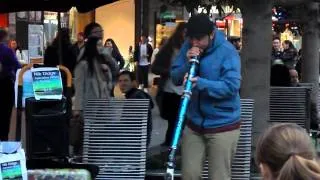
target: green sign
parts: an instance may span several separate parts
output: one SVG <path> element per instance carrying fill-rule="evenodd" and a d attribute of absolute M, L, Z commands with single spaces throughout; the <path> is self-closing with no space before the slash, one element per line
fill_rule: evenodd
<path fill-rule="evenodd" d="M 166 12 L 160 14 L 160 18 L 163 19 L 175 19 L 176 17 L 175 13 L 170 11 L 166 11 Z"/>
<path fill-rule="evenodd" d="M 36 100 L 45 99 L 58 99 L 58 100 L 62 99 L 63 89 L 60 71 L 59 70 L 58 68 L 34 68 L 30 70 L 32 71 L 33 84 L 33 88 L 34 94 Z"/>
<path fill-rule="evenodd" d="M 22 179 L 22 172 L 21 168 L 20 161 L 14 161 L 10 162 L 2 163 L 1 166 L 2 179 L 4 180 L 17 179 Z"/>

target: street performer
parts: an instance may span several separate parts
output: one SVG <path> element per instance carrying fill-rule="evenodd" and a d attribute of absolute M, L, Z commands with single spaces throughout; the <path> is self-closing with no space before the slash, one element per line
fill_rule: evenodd
<path fill-rule="evenodd" d="M 183 84 L 184 78 L 190 67 L 189 60 L 194 57 L 198 57 L 200 62 L 198 76 L 191 79 L 193 86 L 191 101 L 188 109 L 186 122 L 187 126 L 184 130 L 182 140 L 182 180 L 197 180 L 201 179 L 204 162 L 207 156 L 209 167 L 209 180 L 231 180 L 231 164 L 236 148 L 240 133 L 240 98 L 239 93 L 241 77 L 240 72 L 240 59 L 237 51 L 232 44 L 227 41 L 223 33 L 217 30 L 212 22 L 206 14 L 199 14 L 191 17 L 187 24 L 187 40 L 183 45 L 176 60 L 172 63 L 171 75 L 173 82 L 177 85 Z"/>

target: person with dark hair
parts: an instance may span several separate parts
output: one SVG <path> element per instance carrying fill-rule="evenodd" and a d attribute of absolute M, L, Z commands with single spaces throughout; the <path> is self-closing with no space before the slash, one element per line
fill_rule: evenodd
<path fill-rule="evenodd" d="M 183 93 L 183 86 L 178 86 L 174 85 L 170 76 L 170 70 L 172 62 L 174 61 L 184 41 L 185 37 L 185 31 L 186 23 L 181 23 L 177 25 L 177 26 L 175 31 L 165 44 L 159 51 L 152 66 L 152 72 L 157 75 L 160 75 L 160 79 L 158 87 L 157 97 L 157 101 L 159 108 L 160 112 L 160 116 L 164 119 L 168 121 L 168 126 L 165 138 L 165 141 L 161 144 L 164 146 L 169 146 L 173 138 L 174 130 L 178 113 L 181 96 Z"/>
<path fill-rule="evenodd" d="M 302 49 L 301 48 L 298 52 L 298 55 L 296 64 L 295 68 L 297 71 L 300 79 L 301 79 L 301 75 L 302 65 L 303 58 L 302 60 Z"/>
<path fill-rule="evenodd" d="M 122 69 L 124 66 L 125 62 L 122 55 L 121 54 L 118 48 L 118 47 L 114 41 L 114 40 L 109 38 L 109 39 L 106 40 L 104 46 L 105 47 L 110 49 L 112 57 L 117 61 L 120 69 Z"/>
<path fill-rule="evenodd" d="M 114 40 L 109 38 L 109 39 L 106 40 L 104 46 L 105 47 L 107 52 L 105 52 L 111 54 L 111 55 L 116 61 L 119 66 L 119 70 L 121 70 L 124 66 L 125 61 L 124 60 L 117 46 L 114 41 Z M 111 91 L 111 96 L 114 97 L 114 86 L 113 87 Z M 114 84 L 115 86 L 116 79 L 114 79 L 114 81 L 113 86 Z"/>
<path fill-rule="evenodd" d="M 273 86 L 278 86 L 289 87 L 291 84 L 291 79 L 290 75 L 289 68 L 283 64 L 276 64 L 271 67 L 270 80 L 270 85 Z"/>
<path fill-rule="evenodd" d="M 118 72 L 118 66 L 112 57 L 102 53 L 104 48 L 101 39 L 97 37 L 90 37 L 86 43 L 84 53 L 77 65 L 74 72 L 75 76 L 74 85 L 75 83 L 75 89 L 73 118 L 83 122 L 82 113 L 86 105 L 88 99 L 109 99 L 112 86 L 113 77 L 116 77 Z M 79 144 L 75 144 L 75 153 L 79 155 L 81 148 L 81 141 L 79 141 Z M 79 136 L 82 137 L 82 135 Z"/>
<path fill-rule="evenodd" d="M 139 89 L 144 89 L 145 92 L 148 92 L 148 87 L 149 85 L 148 80 L 149 66 L 150 64 L 153 51 L 153 50 L 152 46 L 148 43 L 148 39 L 146 35 L 143 35 L 142 34 L 140 43 L 136 46 L 134 54 L 134 61 L 137 62 L 137 77 L 139 85 Z"/>
<path fill-rule="evenodd" d="M 62 28 L 58 33 L 56 37 L 53 41 L 51 45 L 46 49 L 44 57 L 44 65 L 51 67 L 54 67 L 58 65 L 62 65 L 66 66 L 69 70 L 72 73 L 76 64 L 76 53 L 75 55 L 73 51 L 68 28 Z M 59 58 L 61 57 L 62 59 Z"/>
<path fill-rule="evenodd" d="M 299 76 L 297 70 L 296 71 L 293 67 L 292 69 L 289 69 L 289 72 L 291 80 L 291 86 L 295 87 L 299 86 Z"/>
<path fill-rule="evenodd" d="M 96 37 L 100 39 L 103 39 L 103 33 L 104 31 L 101 25 L 95 22 L 93 22 L 89 24 L 85 27 L 84 31 L 84 35 L 85 39 L 87 39 L 91 37 Z"/>
<path fill-rule="evenodd" d="M 320 179 L 320 167 L 318 162 L 316 161 L 317 157 L 315 149 L 312 143 L 310 138 L 304 129 L 295 124 L 277 124 L 270 127 L 261 135 L 258 141 L 257 146 L 256 155 L 257 159 L 256 162 L 260 169 L 263 179 L 270 180 L 316 180 Z"/>
<path fill-rule="evenodd" d="M 317 106 L 316 102 L 312 99 L 310 97 L 310 129 L 314 130 L 318 130 L 319 128 L 319 119 Z M 300 87 L 300 84 L 298 72 L 293 68 L 289 70 L 290 77 L 291 81 L 291 87 Z"/>
<path fill-rule="evenodd" d="M 79 32 L 77 36 L 77 40 L 75 44 L 73 44 L 74 55 L 75 54 L 77 56 L 79 55 L 82 48 L 84 48 L 85 42 L 84 34 L 83 32 Z"/>
<path fill-rule="evenodd" d="M 159 52 L 160 48 L 161 50 L 162 48 L 166 43 L 168 40 L 168 38 L 167 37 L 163 37 L 156 48 L 154 49 L 152 54 L 151 61 L 151 67 L 154 62 L 156 58 L 156 56 Z"/>
<path fill-rule="evenodd" d="M 272 63 L 275 60 L 280 59 L 282 58 L 281 43 L 281 41 L 279 37 L 275 37 L 273 38 L 272 51 Z"/>
<path fill-rule="evenodd" d="M 233 36 L 228 39 L 230 42 L 231 43 L 232 43 L 238 52 L 240 52 L 242 44 L 241 43 L 241 39 L 242 38 Z"/>
<path fill-rule="evenodd" d="M 240 60 L 239 54 L 231 43 L 226 40 L 224 33 L 215 28 L 214 24 L 206 14 L 198 14 L 192 16 L 189 20 L 186 26 L 188 39 L 182 46 L 177 57 L 172 63 L 170 76 L 175 85 L 182 85 L 186 79 L 186 75 L 190 68 L 190 61 L 196 56 L 200 63 L 197 77 L 189 79 L 193 84 L 192 94 L 186 117 L 186 125 L 182 138 L 182 179 L 187 180 L 194 180 L 202 178 L 202 172 L 206 156 L 208 160 L 208 171 L 209 179 L 216 180 L 231 180 L 231 163 L 236 150 L 238 139 L 239 140 L 241 119 L 240 98 L 239 92 L 241 79 Z"/>
<path fill-rule="evenodd" d="M 297 57 L 298 53 L 296 48 L 294 46 L 292 42 L 288 40 L 285 40 L 283 43 L 283 53 L 281 58 L 286 66 L 289 68 L 294 68 L 296 63 L 297 63 Z"/>
<path fill-rule="evenodd" d="M 16 57 L 14 52 L 7 46 L 8 36 L 8 34 L 6 30 L 0 29 L 0 82 L 1 86 L 0 91 L 0 116 L 1 114 L 0 123 L 0 141 L 7 141 L 8 139 L 9 128 L 12 110 L 14 103 L 14 82 L 16 78 L 16 73 L 17 69 L 21 68 L 21 66 L 18 61 Z"/>
<path fill-rule="evenodd" d="M 87 42 L 84 53 L 76 67 L 75 72 L 75 78 L 76 92 L 75 99 L 76 97 L 75 109 L 81 111 L 84 107 L 86 103 L 86 99 L 95 97 L 96 98 L 109 98 L 108 92 L 111 90 L 112 86 L 113 77 L 117 77 L 118 70 L 119 68 L 117 64 L 111 56 L 107 56 L 102 53 L 104 47 L 103 47 L 101 39 L 96 37 L 90 37 Z"/>
<path fill-rule="evenodd" d="M 134 82 L 136 79 L 134 73 L 133 73 L 129 71 L 121 71 L 118 77 L 118 82 L 120 90 L 125 96 L 126 99 L 149 99 L 150 103 L 148 113 L 147 133 L 147 146 L 149 146 L 151 140 L 152 126 L 152 115 L 151 110 L 153 109 L 154 105 L 152 99 L 149 94 L 145 93 L 145 92 L 134 87 Z"/>

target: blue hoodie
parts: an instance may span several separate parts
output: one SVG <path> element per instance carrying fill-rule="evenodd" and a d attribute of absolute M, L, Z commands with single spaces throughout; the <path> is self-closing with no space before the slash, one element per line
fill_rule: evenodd
<path fill-rule="evenodd" d="M 240 98 L 239 93 L 241 77 L 240 62 L 240 58 L 238 53 L 232 44 L 227 41 L 223 33 L 215 29 L 215 34 L 212 43 L 200 58 L 199 77 L 195 87 L 193 88 L 191 100 L 187 114 L 188 126 L 195 131 L 206 133 L 215 133 L 229 131 L 240 128 Z M 190 65 L 188 62 L 186 55 L 191 46 L 188 39 L 183 45 L 175 61 L 173 61 L 171 72 L 172 81 L 177 85 L 181 85 L 183 82 L 184 76 L 189 70 Z"/>

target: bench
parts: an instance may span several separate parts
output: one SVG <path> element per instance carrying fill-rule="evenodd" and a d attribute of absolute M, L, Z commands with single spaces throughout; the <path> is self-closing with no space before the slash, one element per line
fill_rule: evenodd
<path fill-rule="evenodd" d="M 270 87 L 270 118 L 269 122 L 272 124 L 277 123 L 295 123 L 299 125 L 309 131 L 310 127 L 310 91 L 311 93 L 310 87 Z"/>
<path fill-rule="evenodd" d="M 96 179 L 107 180 L 127 179 L 136 180 L 144 180 L 145 178 L 146 155 L 147 149 L 147 124 L 149 100 L 139 99 L 139 100 L 132 99 L 128 100 L 89 100 L 84 113 L 84 129 L 83 162 L 93 164 L 99 166 L 99 173 Z"/>

